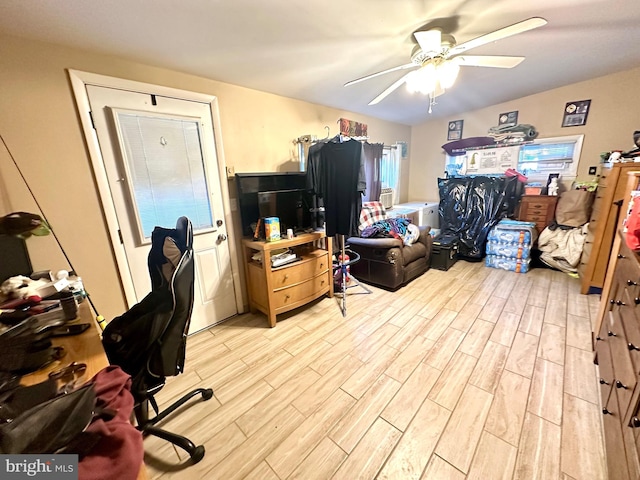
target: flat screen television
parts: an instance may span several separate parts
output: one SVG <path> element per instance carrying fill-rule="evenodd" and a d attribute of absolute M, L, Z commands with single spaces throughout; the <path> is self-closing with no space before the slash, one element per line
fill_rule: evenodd
<path fill-rule="evenodd" d="M 279 217 L 281 234 L 285 235 L 288 228 L 298 232 L 314 228 L 313 216 L 310 211 L 314 204 L 313 194 L 307 189 L 306 172 L 282 172 L 280 173 L 239 173 L 235 175 L 242 229 L 242 234 L 246 237 L 254 235 L 255 226 L 259 218 L 272 217 Z"/>

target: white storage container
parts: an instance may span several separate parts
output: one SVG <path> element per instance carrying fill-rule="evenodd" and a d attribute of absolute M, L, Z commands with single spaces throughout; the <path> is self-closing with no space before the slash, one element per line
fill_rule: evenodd
<path fill-rule="evenodd" d="M 399 216 L 399 215 L 394 214 L 394 210 L 402 214 L 403 217 L 415 219 L 415 224 L 419 226 L 430 226 L 433 228 L 439 228 L 438 203 L 436 202 L 410 202 L 396 205 L 387 212 L 390 217 Z M 415 211 L 416 215 L 409 215 L 405 213 L 408 211 Z"/>

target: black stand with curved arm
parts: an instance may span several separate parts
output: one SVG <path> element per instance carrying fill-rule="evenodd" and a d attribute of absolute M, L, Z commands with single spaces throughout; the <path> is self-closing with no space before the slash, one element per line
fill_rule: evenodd
<path fill-rule="evenodd" d="M 341 258 L 337 263 L 333 264 L 334 271 L 340 269 L 341 293 L 335 292 L 336 297 L 341 299 L 340 306 L 343 317 L 346 317 L 346 313 L 347 309 L 346 300 L 347 293 L 356 294 L 371 294 L 372 292 L 369 288 L 362 284 L 352 275 L 348 271 L 349 266 L 356 263 L 360 260 L 360 255 L 356 252 L 352 250 L 346 250 L 345 245 L 345 236 L 339 233 L 341 249 Z M 347 289 L 360 286 L 364 291 L 356 292 L 347 292 Z M 344 261 L 345 256 L 348 252 L 350 260 Z"/>

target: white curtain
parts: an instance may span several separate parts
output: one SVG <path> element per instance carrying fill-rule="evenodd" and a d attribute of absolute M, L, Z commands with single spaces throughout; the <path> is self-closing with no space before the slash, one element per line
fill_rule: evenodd
<path fill-rule="evenodd" d="M 381 176 L 380 174 L 382 188 L 393 188 L 393 203 L 394 205 L 399 203 L 400 171 L 400 165 L 401 155 L 400 148 L 384 147 L 381 165 Z"/>

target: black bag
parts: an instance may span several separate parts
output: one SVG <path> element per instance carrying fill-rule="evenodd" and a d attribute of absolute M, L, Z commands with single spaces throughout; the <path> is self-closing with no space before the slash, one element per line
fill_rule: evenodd
<path fill-rule="evenodd" d="M 26 373 L 37 370 L 52 361 L 62 358 L 65 353 L 63 348 L 53 346 L 51 340 L 52 333 L 50 327 L 40 322 L 36 317 L 29 317 L 0 334 L 0 371 Z"/>
<path fill-rule="evenodd" d="M 66 453 L 84 453 L 100 438 L 91 439 L 81 436 L 82 432 L 92 421 L 96 407 L 96 397 L 93 385 L 88 384 L 70 393 L 57 396 L 43 403 L 38 404 L 16 416 L 11 422 L 0 425 L 0 453 L 7 454 Z"/>

